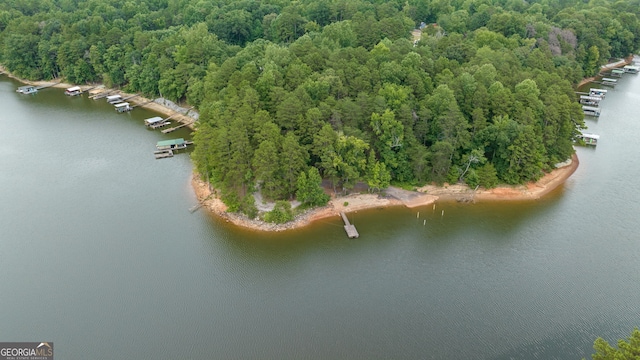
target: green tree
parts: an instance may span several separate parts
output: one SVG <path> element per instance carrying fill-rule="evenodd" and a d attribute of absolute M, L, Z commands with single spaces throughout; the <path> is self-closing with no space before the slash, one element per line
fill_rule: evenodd
<path fill-rule="evenodd" d="M 298 138 L 291 131 L 285 135 L 282 145 L 280 164 L 280 172 L 282 176 L 283 193 L 292 197 L 296 191 L 296 182 L 300 173 L 304 172 L 305 169 L 309 160 L 309 156 L 308 152 L 299 142 Z"/>
<path fill-rule="evenodd" d="M 343 190 L 351 189 L 355 184 L 364 174 L 366 170 L 367 161 L 366 152 L 370 146 L 363 140 L 353 136 L 340 135 L 335 146 L 335 152 L 332 157 L 332 164 L 342 185 Z"/>
<path fill-rule="evenodd" d="M 596 45 L 590 47 L 587 51 L 586 61 L 584 67 L 584 73 L 588 75 L 594 75 L 598 73 L 600 69 L 600 51 Z"/>
<path fill-rule="evenodd" d="M 240 188 L 240 195 L 244 196 L 251 185 L 253 177 L 251 170 L 252 169 L 253 149 L 250 145 L 248 132 L 241 119 L 237 118 L 232 123 L 229 130 L 230 146 L 230 162 L 228 165 L 228 171 L 225 177 L 229 187 Z"/>
<path fill-rule="evenodd" d="M 291 204 L 287 201 L 280 200 L 276 202 L 273 211 L 267 212 L 264 216 L 264 221 L 279 224 L 288 222 L 293 220 L 293 213 L 291 208 Z"/>
<path fill-rule="evenodd" d="M 262 182 L 261 190 L 264 196 L 271 199 L 278 198 L 281 194 L 282 179 L 279 172 L 280 166 L 280 158 L 278 154 L 278 149 L 272 140 L 263 140 L 260 144 L 254 154 L 253 162 L 253 166 L 256 179 Z"/>
<path fill-rule="evenodd" d="M 636 327 L 632 332 L 630 337 L 625 340 L 620 338 L 617 343 L 617 348 L 612 347 L 607 341 L 601 338 L 597 338 L 594 342 L 594 349 L 596 353 L 591 355 L 593 360 L 627 360 L 638 359 L 640 356 L 640 331 Z"/>
<path fill-rule="evenodd" d="M 499 183 L 499 181 L 495 167 L 492 163 L 487 162 L 482 166 L 476 170 L 477 184 L 487 189 L 496 187 Z"/>
<path fill-rule="evenodd" d="M 445 182 L 451 168 L 452 162 L 451 160 L 454 153 L 454 148 L 452 144 L 446 141 L 437 141 L 431 148 L 431 164 L 432 172 L 431 177 L 434 182 L 441 184 Z"/>
<path fill-rule="evenodd" d="M 369 156 L 367 172 L 366 176 L 366 180 L 368 185 L 371 190 L 377 192 L 388 187 L 390 184 L 391 178 L 391 174 L 387 169 L 385 164 L 380 162 L 375 159 L 374 151 L 371 151 Z"/>
<path fill-rule="evenodd" d="M 296 196 L 297 200 L 306 205 L 313 206 L 322 206 L 326 205 L 330 198 L 324 191 L 321 185 L 322 184 L 322 180 L 318 171 L 315 167 L 310 167 L 308 173 L 301 172 L 297 180 L 297 187 Z"/>
<path fill-rule="evenodd" d="M 324 176 L 330 178 L 334 183 L 337 175 L 333 165 L 333 158 L 335 157 L 336 149 L 335 149 L 338 139 L 338 134 L 333 129 L 330 124 L 325 124 L 314 137 L 311 151 L 314 156 L 314 159 L 318 168 Z"/>
<path fill-rule="evenodd" d="M 381 160 L 392 169 L 397 169 L 400 163 L 397 155 L 403 145 L 404 137 L 404 128 L 401 122 L 395 119 L 395 115 L 393 111 L 387 109 L 383 114 L 373 113 L 371 116 L 371 120 L 370 125 L 376 137 L 376 141 L 374 142 L 374 146 L 380 156 Z"/>

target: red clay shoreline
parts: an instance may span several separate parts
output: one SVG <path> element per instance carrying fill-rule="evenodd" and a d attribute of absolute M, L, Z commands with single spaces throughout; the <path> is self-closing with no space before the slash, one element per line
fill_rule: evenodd
<path fill-rule="evenodd" d="M 409 191 L 391 187 L 385 190 L 386 195 L 368 194 L 354 194 L 333 198 L 328 205 L 320 208 L 311 209 L 298 216 L 291 222 L 284 224 L 273 224 L 248 218 L 244 215 L 226 212 L 227 208 L 206 183 L 194 172 L 192 179 L 192 185 L 199 201 L 206 209 L 229 222 L 245 228 L 262 231 L 281 231 L 300 228 L 322 219 L 339 216 L 340 212 L 352 212 L 369 209 L 383 209 L 396 206 L 404 206 L 410 208 L 429 206 L 440 201 L 454 201 L 470 203 L 489 201 L 527 201 L 540 199 L 563 184 L 576 170 L 579 165 L 578 157 L 575 153 L 570 160 L 562 166 L 545 175 L 536 182 L 515 186 L 503 186 L 491 189 L 482 189 L 474 190 L 465 185 L 458 184 L 441 186 L 429 185 L 420 188 L 416 191 Z"/>

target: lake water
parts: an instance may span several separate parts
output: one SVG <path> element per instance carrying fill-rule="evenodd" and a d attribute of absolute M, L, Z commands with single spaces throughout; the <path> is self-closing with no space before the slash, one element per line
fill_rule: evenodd
<path fill-rule="evenodd" d="M 190 186 L 192 163 L 184 152 L 170 159 L 154 160 L 153 151 L 158 140 L 189 136 L 188 130 L 165 135 L 144 128 L 143 119 L 157 115 L 138 108 L 127 114 L 118 114 L 105 101 L 66 97 L 60 89 L 45 89 L 32 96 L 16 94 L 17 82 L 0 77 L 0 341 L 54 341 L 57 359 L 499 359 L 579 359 L 590 356 L 594 339 L 600 335 L 610 341 L 627 336 L 640 322 L 640 240 L 637 223 L 640 211 L 640 157 L 636 156 L 640 129 L 640 75 L 625 75 L 602 103 L 602 117 L 588 120 L 589 131 L 601 135 L 598 148 L 577 148 L 581 164 L 575 174 L 561 187 L 540 201 L 466 204 L 444 203 L 412 210 L 401 208 L 365 211 L 350 216 L 360 232 L 360 239 L 347 239 L 339 218 L 323 220 L 305 229 L 281 233 L 262 233 L 236 228 L 204 211 L 188 212 L 197 201 Z"/>

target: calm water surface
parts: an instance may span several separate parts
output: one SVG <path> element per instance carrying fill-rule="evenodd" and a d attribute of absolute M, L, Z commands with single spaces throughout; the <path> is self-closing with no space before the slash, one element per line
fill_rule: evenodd
<path fill-rule="evenodd" d="M 347 239 L 338 219 L 328 219 L 301 230 L 271 235 L 239 229 L 201 211 L 192 214 L 187 210 L 197 202 L 189 183 L 192 166 L 187 154 L 156 161 L 152 153 L 157 140 L 189 136 L 188 131 L 165 135 L 145 129 L 141 120 L 157 115 L 138 108 L 129 114 L 117 114 L 105 101 L 65 97 L 60 89 L 45 89 L 32 97 L 16 94 L 17 82 L 0 78 L 0 341 L 54 341 L 57 359 L 379 359 L 578 359 L 591 356 L 593 340 L 599 335 L 610 341 L 628 335 L 634 326 L 640 326 L 640 254 L 637 221 L 640 210 L 640 157 L 635 155 L 640 131 L 640 75 L 625 75 L 603 103 L 600 119 L 588 119 L 589 131 L 602 135 L 598 148 L 577 148 L 581 166 L 565 185 L 540 201 L 478 204 L 437 203 L 437 208 L 372 210 L 352 215 L 361 235 L 356 241 Z"/>

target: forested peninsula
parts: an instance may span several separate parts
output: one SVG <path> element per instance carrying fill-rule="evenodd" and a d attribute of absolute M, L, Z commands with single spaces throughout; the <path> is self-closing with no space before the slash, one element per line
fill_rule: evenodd
<path fill-rule="evenodd" d="M 260 215 L 266 221 L 280 223 L 292 219 L 291 200 L 297 200 L 304 208 L 325 205 L 329 199 L 322 182 L 336 194 L 365 189 L 377 193 L 392 184 L 415 188 L 428 184 L 466 184 L 472 188 L 490 189 L 499 184 L 522 184 L 537 180 L 573 155 L 574 138 L 585 126 L 574 88 L 581 79 L 595 75 L 610 58 L 625 58 L 640 48 L 640 0 L 625 1 L 599 0 L 416 0 L 394 1 L 354 0 L 110 0 L 5 0 L 0 3 L 0 63 L 14 75 L 31 80 L 63 79 L 72 84 L 100 83 L 151 98 L 161 97 L 197 108 L 200 114 L 194 135 L 195 149 L 191 155 L 201 179 L 209 181 L 231 212 L 241 212 L 254 219 L 259 214 L 254 193 L 277 204 L 273 210 Z"/>

